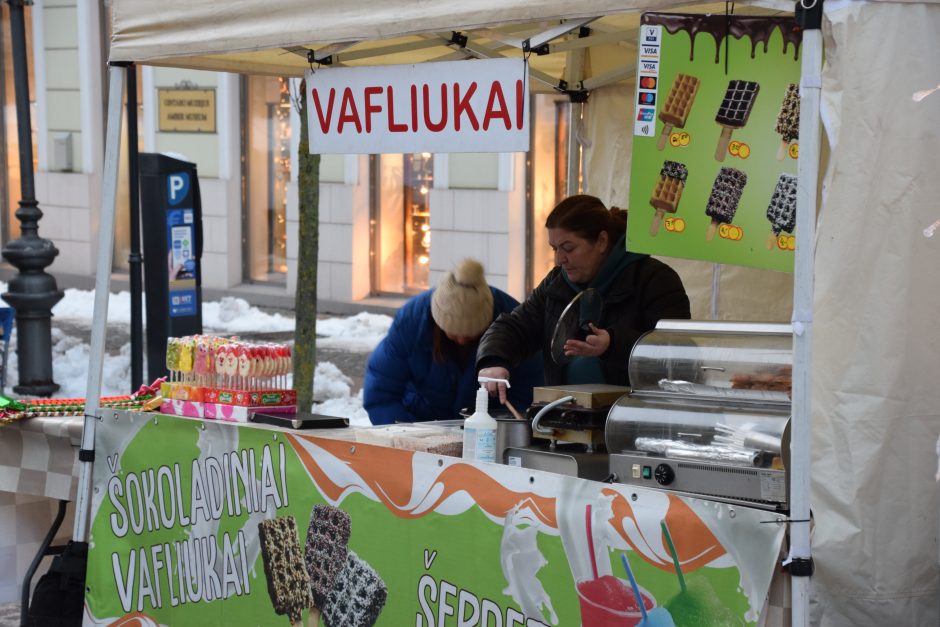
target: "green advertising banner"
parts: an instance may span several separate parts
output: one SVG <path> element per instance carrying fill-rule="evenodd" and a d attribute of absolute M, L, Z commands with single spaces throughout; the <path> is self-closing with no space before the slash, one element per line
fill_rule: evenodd
<path fill-rule="evenodd" d="M 800 32 L 792 17 L 701 15 L 647 13 L 642 16 L 638 49 L 637 83 L 629 207 L 628 248 L 632 251 L 792 272 L 795 243 L 796 176 L 799 130 Z"/>
<path fill-rule="evenodd" d="M 640 624 L 645 610 L 647 625 L 752 625 L 759 621 L 784 533 L 781 514 L 676 496 L 650 489 L 601 483 L 495 464 L 472 464 L 453 458 L 235 424 L 121 412 L 118 419 L 104 419 L 97 430 L 85 625 L 157 626 L 216 625 L 439 626 L 624 626 Z"/>

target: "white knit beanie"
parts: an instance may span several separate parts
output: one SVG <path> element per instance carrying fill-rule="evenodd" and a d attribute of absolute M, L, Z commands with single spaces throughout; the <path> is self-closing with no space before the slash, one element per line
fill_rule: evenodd
<path fill-rule="evenodd" d="M 465 259 L 455 269 L 444 276 L 432 295 L 431 304 L 432 317 L 438 326 L 448 335 L 467 337 L 481 336 L 493 320 L 493 296 L 490 288 L 486 282 L 483 265 L 473 259 Z"/>

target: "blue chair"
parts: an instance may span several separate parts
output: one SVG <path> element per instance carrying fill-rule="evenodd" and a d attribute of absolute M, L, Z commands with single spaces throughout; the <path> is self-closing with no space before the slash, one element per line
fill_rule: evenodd
<path fill-rule="evenodd" d="M 9 346 L 15 315 L 15 310 L 10 307 L 0 307 L 0 332 L 2 332 L 2 337 L 0 337 L 0 394 L 5 388 L 5 380 L 8 357 Z"/>

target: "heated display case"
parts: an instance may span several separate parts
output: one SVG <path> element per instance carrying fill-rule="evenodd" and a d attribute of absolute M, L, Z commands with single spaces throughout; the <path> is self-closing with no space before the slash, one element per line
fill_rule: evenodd
<path fill-rule="evenodd" d="M 788 509 L 787 481 L 792 353 L 792 338 L 790 325 L 762 323 L 681 321 L 660 321 L 657 328 L 641 337 L 632 351 L 628 366 L 633 390 L 613 404 L 606 423 L 605 440 L 610 457 L 610 470 L 618 482 L 649 486 L 725 501 L 778 510 Z"/>

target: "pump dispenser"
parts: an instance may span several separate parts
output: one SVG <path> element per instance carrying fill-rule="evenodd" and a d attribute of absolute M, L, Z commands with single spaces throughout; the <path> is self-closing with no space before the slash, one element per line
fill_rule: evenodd
<path fill-rule="evenodd" d="M 486 382 L 496 380 L 484 377 L 480 377 L 481 388 L 477 391 L 475 412 L 464 422 L 463 456 L 465 460 L 495 463 L 495 446 L 497 422 L 488 414 L 489 395 L 487 390 L 482 384 Z M 508 386 L 508 381 L 499 380 L 504 383 Z"/>

